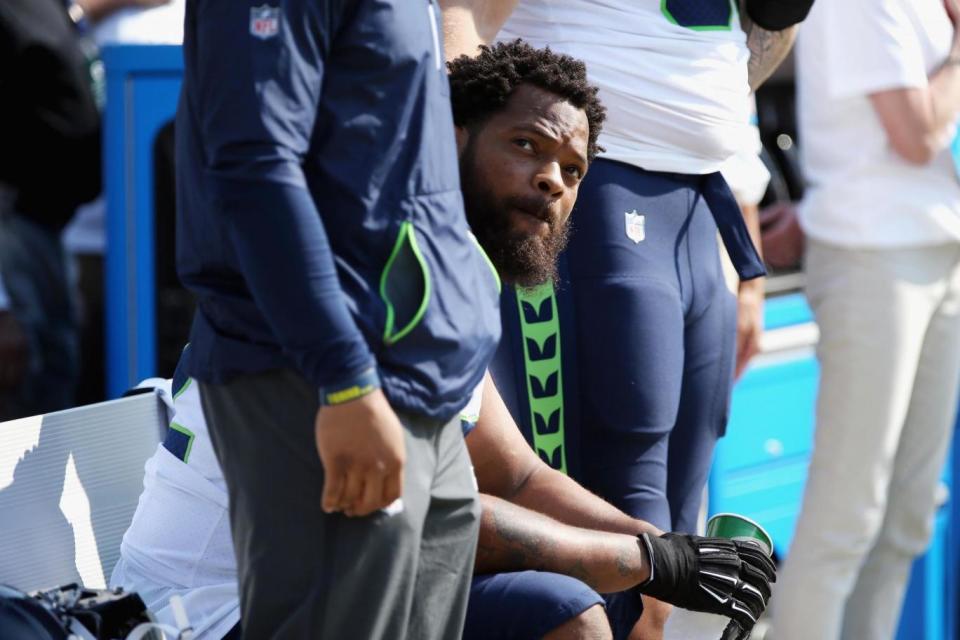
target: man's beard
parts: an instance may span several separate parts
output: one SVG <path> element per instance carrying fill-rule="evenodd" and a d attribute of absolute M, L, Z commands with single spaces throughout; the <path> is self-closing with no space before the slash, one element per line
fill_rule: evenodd
<path fill-rule="evenodd" d="M 486 188 L 473 179 L 477 174 L 472 168 L 468 151 L 461 162 L 461 181 L 467 218 L 473 232 L 493 263 L 502 279 L 508 283 L 523 288 L 533 287 L 551 280 L 557 282 L 557 257 L 566 246 L 569 234 L 569 224 L 565 221 L 548 220 L 549 231 L 546 237 L 513 229 L 510 212 L 513 208 L 528 211 L 539 209 L 546 202 L 539 198 L 508 197 L 497 203 L 492 196 L 492 189 Z"/>

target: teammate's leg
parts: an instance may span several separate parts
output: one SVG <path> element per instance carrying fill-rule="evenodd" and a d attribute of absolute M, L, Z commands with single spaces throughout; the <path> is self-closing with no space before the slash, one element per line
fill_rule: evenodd
<path fill-rule="evenodd" d="M 569 262 L 570 282 L 557 296 L 571 296 L 577 354 L 579 415 L 569 417 L 580 422 L 581 482 L 629 514 L 669 530 L 672 521 L 666 495 L 668 438 L 676 420 L 682 382 L 684 349 L 683 340 L 684 310 L 676 251 L 691 204 L 689 188 L 667 176 L 652 174 L 619 163 L 597 161 L 582 186 L 574 215 L 575 227 L 566 256 Z"/>
<path fill-rule="evenodd" d="M 478 537 L 480 509 L 475 480 L 458 418 L 437 430 L 433 437 L 436 474 L 430 492 L 430 503 L 423 528 L 413 606 L 408 637 L 429 640 L 440 640 L 459 637 L 462 632 L 469 594 Z"/>
<path fill-rule="evenodd" d="M 403 638 L 407 634 L 423 524 L 435 471 L 431 459 L 437 426 L 402 415 L 407 457 L 402 511 L 391 515 L 381 511 L 361 519 L 321 511 L 324 474 L 315 446 L 313 426 L 318 400 L 315 388 L 291 370 L 237 377 L 224 384 L 200 386 L 203 409 L 230 494 L 231 527 L 237 556 L 244 638 L 358 637 L 369 638 Z"/>
<path fill-rule="evenodd" d="M 691 264 L 691 301 L 686 320 L 683 381 L 677 419 L 669 440 L 667 494 L 671 515 L 671 530 L 695 533 L 703 494 L 716 442 L 725 431 L 734 372 L 736 329 L 736 300 L 725 284 L 722 276 L 715 231 L 709 221 L 710 211 L 698 206 L 695 215 L 701 217 L 700 224 L 690 230 L 687 239 L 691 253 L 699 258 Z"/>
<path fill-rule="evenodd" d="M 689 256 L 686 237 L 691 230 L 695 200 L 691 183 L 676 176 L 648 173 L 625 165 L 598 162 L 581 189 L 573 238 L 566 257 L 569 262 L 571 305 L 575 314 L 579 410 L 581 482 L 626 512 L 669 531 L 675 523 L 668 497 L 669 441 L 677 419 L 684 374 L 684 317 L 690 305 L 690 268 L 696 256 Z M 620 616 L 618 605 L 630 594 L 618 594 L 608 597 L 608 613 L 618 638 L 660 638 L 671 606 L 645 598 L 642 620 L 634 629 L 635 616 Z"/>

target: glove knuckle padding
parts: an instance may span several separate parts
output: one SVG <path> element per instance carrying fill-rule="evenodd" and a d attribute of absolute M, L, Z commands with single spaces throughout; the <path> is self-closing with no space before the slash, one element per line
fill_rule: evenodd
<path fill-rule="evenodd" d="M 771 592 L 768 581 L 763 574 L 750 565 L 744 564 L 741 570 L 741 577 L 750 588 L 756 590 L 761 596 L 765 602 L 769 599 Z"/>

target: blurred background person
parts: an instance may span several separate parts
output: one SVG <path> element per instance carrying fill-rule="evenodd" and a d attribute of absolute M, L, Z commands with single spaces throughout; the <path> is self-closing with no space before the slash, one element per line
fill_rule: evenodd
<path fill-rule="evenodd" d="M 775 593 L 773 630 L 777 640 L 839 638 L 880 640 L 894 636 L 911 561 L 925 549 L 931 535 L 937 485 L 954 422 L 960 361 L 960 188 L 949 149 L 960 108 L 960 40 L 955 29 L 959 14 L 952 0 L 891 0 L 850 0 L 817 3 L 801 32 L 798 49 L 800 135 L 808 187 L 799 215 L 806 236 L 807 295 L 820 329 L 818 357 L 821 366 L 814 449 L 801 513 L 781 583 Z"/>
<path fill-rule="evenodd" d="M 63 409 L 72 405 L 79 363 L 77 318 L 59 234 L 79 204 L 93 199 L 101 189 L 100 120 L 91 83 L 90 65 L 64 6 L 59 0 L 11 0 L 0 4 L 0 138 L 0 272 L 8 298 L 7 314 L 0 313 L 0 369 L 0 420 Z M 20 342 L 16 336 L 18 330 L 23 334 L 23 343 L 10 349 L 2 346 Z"/>
<path fill-rule="evenodd" d="M 104 79 L 97 46 L 111 41 L 178 42 L 182 39 L 182 0 L 156 11 L 145 11 L 170 0 L 80 0 L 63 4 L 60 0 L 15 1 L 0 7 L 0 90 L 4 97 L 2 106 L 4 142 L 0 154 L 0 280 L 5 282 L 0 300 L 0 420 L 47 412 L 104 399 L 102 257 L 104 246 L 101 164 L 100 118 L 104 99 Z"/>

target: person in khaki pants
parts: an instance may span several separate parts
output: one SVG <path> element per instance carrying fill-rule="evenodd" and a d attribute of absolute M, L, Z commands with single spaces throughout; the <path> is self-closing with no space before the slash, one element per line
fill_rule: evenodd
<path fill-rule="evenodd" d="M 773 596 L 775 640 L 799 638 L 881 640 L 894 636 L 911 563 L 928 546 L 936 505 L 937 486 L 954 421 L 960 370 L 960 189 L 949 148 L 960 109 L 960 37 L 955 30 L 960 14 L 951 0 L 881 0 L 816 3 L 800 36 L 798 47 L 800 125 L 810 190 L 800 209 L 800 221 L 809 239 L 806 252 L 807 294 L 821 332 L 818 354 L 821 370 L 815 443 L 802 510 L 780 583 Z M 846 25 L 858 24 L 854 39 Z"/>

